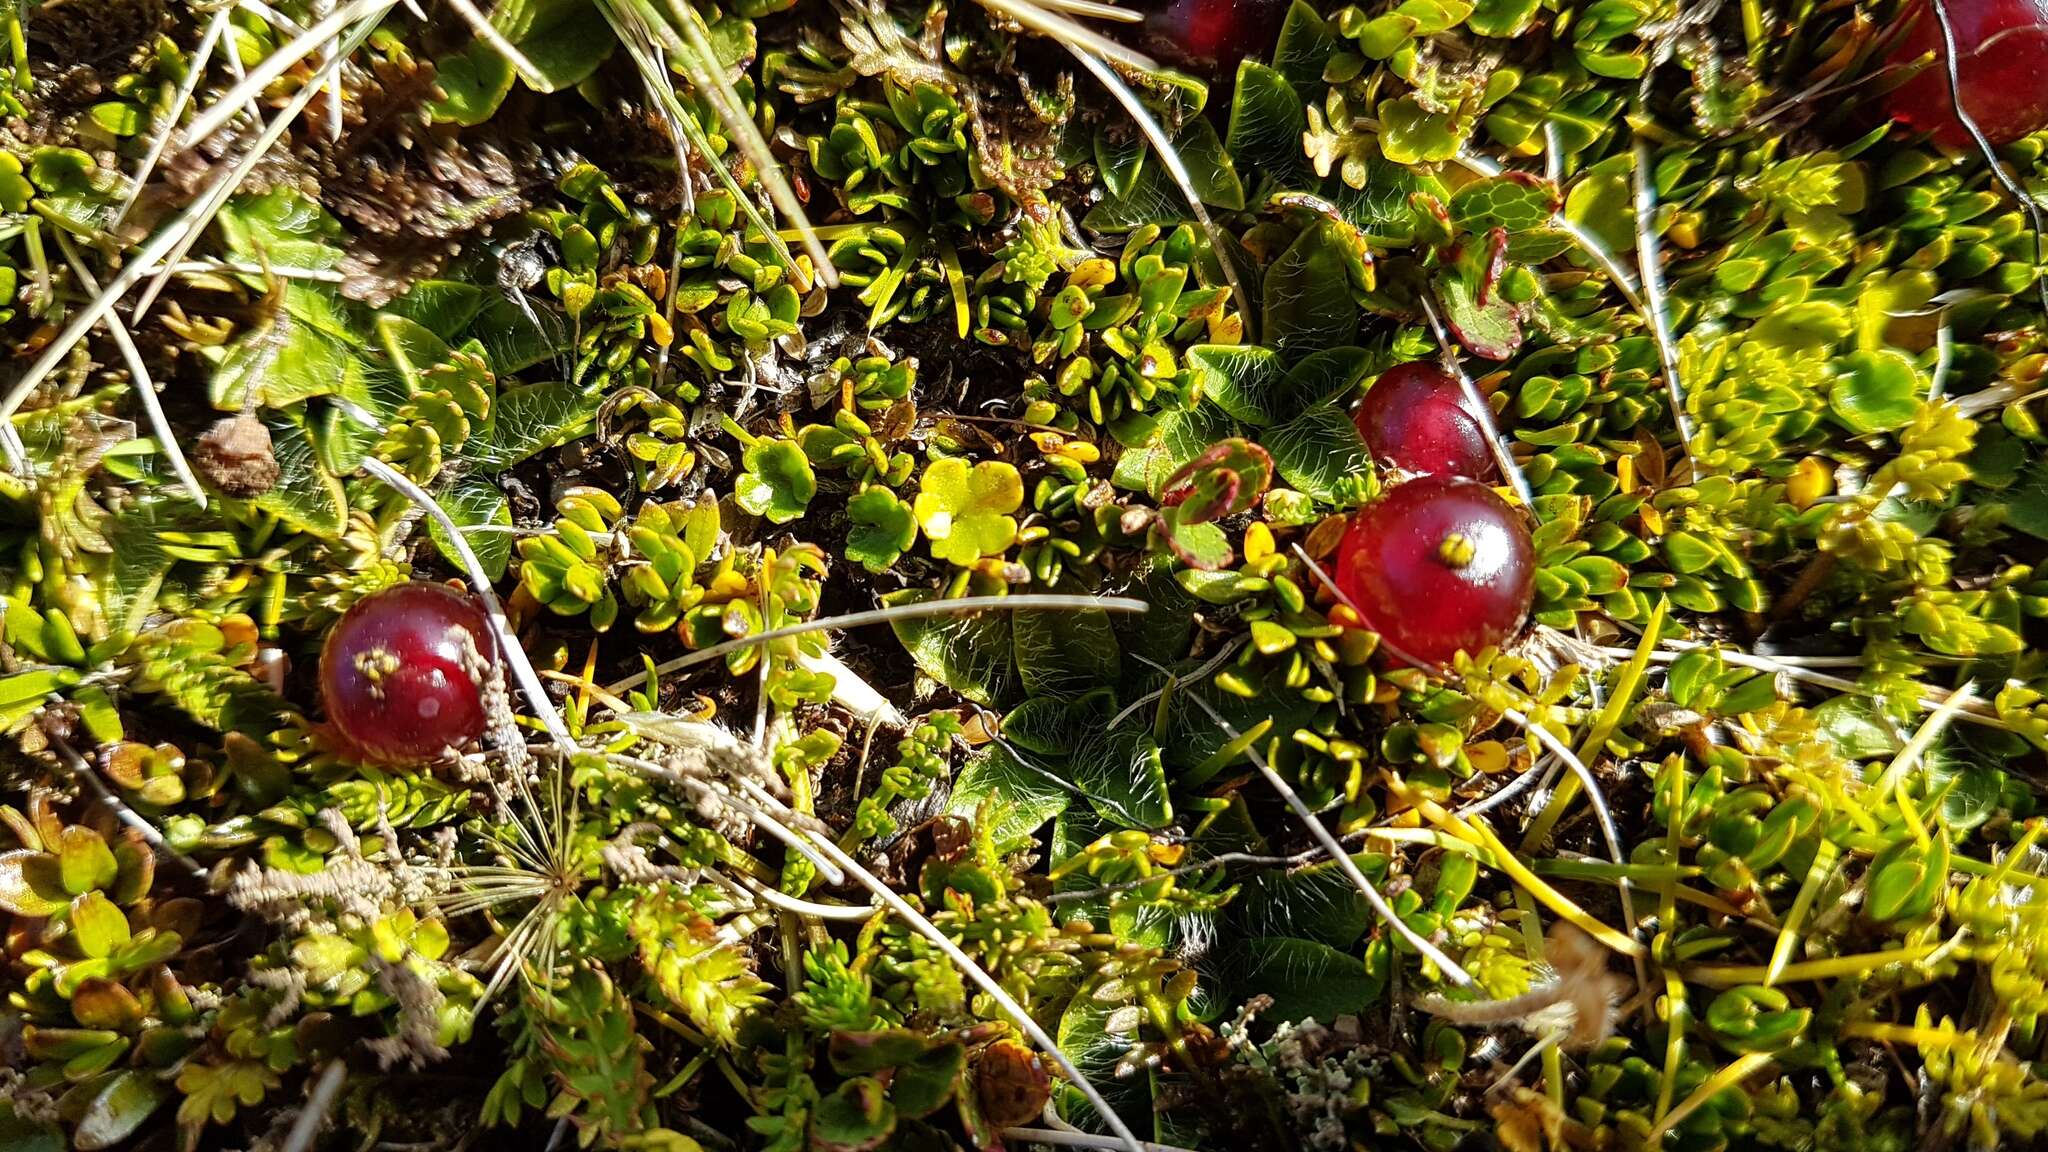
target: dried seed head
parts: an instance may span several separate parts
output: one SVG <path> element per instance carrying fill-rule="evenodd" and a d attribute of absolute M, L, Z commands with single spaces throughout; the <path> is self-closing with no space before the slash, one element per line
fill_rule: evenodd
<path fill-rule="evenodd" d="M 257 497 L 270 490 L 280 478 L 280 467 L 274 455 L 272 439 L 268 429 L 252 415 L 243 414 L 218 420 L 199 440 L 192 455 L 193 464 L 206 480 L 228 496 L 245 499 Z"/>

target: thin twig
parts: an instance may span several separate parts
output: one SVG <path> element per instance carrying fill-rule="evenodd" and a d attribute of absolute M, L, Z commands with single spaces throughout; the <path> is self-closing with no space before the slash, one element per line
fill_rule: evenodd
<path fill-rule="evenodd" d="M 991 610 L 1057 609 L 1145 612 L 1151 607 L 1143 601 L 1122 597 L 1099 597 L 1063 594 L 1026 594 L 1018 595 L 965 597 L 899 605 L 803 622 L 731 640 L 672 659 L 655 667 L 652 674 L 660 676 L 712 660 L 737 650 L 812 631 L 849 628 L 908 619 Z M 604 687 L 606 691 L 616 695 L 636 687 L 648 680 L 649 673 L 641 671 Z"/>
<path fill-rule="evenodd" d="M 1637 254 L 1648 322 L 1656 345 L 1675 424 L 1683 445 L 1689 449 L 1695 432 L 1686 409 L 1677 355 L 1670 332 L 1662 269 L 1662 254 L 1654 221 L 1656 206 L 1654 181 L 1650 172 L 1650 155 L 1646 145 L 1639 139 L 1634 146 L 1634 206 L 1636 218 Z"/>
<path fill-rule="evenodd" d="M 874 905 L 830 905 L 791 896 L 769 885 L 748 877 L 740 877 L 736 885 L 749 896 L 782 910 L 817 919 L 848 922 L 866 922 L 882 911 Z"/>
<path fill-rule="evenodd" d="M 156 826 L 142 816 L 110 790 L 84 758 L 63 737 L 51 737 L 51 745 L 70 774 L 91 789 L 122 824 L 136 830 L 160 856 L 175 861 L 197 879 L 207 877 L 207 870 L 183 853 L 170 845 Z"/>
<path fill-rule="evenodd" d="M 374 456 L 366 456 L 361 463 L 363 470 L 401 494 L 438 523 L 457 554 L 474 590 L 483 602 L 504 657 L 545 729 L 566 754 L 573 756 L 579 752 L 511 626 L 479 558 L 441 504 L 407 477 Z"/>
<path fill-rule="evenodd" d="M 346 1081 L 347 1061 L 337 1056 L 327 1062 L 280 1148 L 280 1152 L 307 1152 L 335 1103 Z"/>
<path fill-rule="evenodd" d="M 186 66 L 187 73 L 164 116 L 163 127 L 156 133 L 149 150 L 133 175 L 130 188 L 107 230 L 117 233 L 141 194 L 172 139 L 177 133 L 177 126 L 192 98 L 216 47 L 228 25 L 232 9 L 223 6 L 213 16 Z"/>
<path fill-rule="evenodd" d="M 175 263 L 176 257 L 165 260 L 171 251 L 189 244 L 279 139 L 317 93 L 316 86 L 308 85 L 295 94 L 230 170 L 220 175 L 203 195 L 163 229 L 150 238 L 93 299 L 76 312 L 71 322 L 48 344 L 0 402 L 0 424 L 7 424 L 21 405 L 72 350 L 133 286 L 160 263 Z M 13 469 L 26 476 L 27 460 L 20 455 L 18 443 L 10 438 L 3 440 Z M 347 50 L 351 52 L 374 30 L 375 19 L 358 26 L 348 37 Z M 390 0 L 358 0 L 358 4 L 383 5 L 388 7 Z"/>
<path fill-rule="evenodd" d="M 1059 1129 L 1009 1128 L 1002 1132 L 1004 1139 L 1042 1145 L 1094 1149 L 1134 1148 L 1144 1152 L 1193 1152 L 1189 1149 L 1148 1141 L 1127 1142 L 1091 1133 Z"/>
<path fill-rule="evenodd" d="M 162 408 L 152 377 L 124 322 L 115 311 L 109 310 L 102 321 L 128 368 L 134 387 L 150 425 L 174 473 L 202 510 L 208 505 L 207 496 L 194 475 Z M 98 295 L 100 287 L 68 237 L 61 230 L 56 233 L 58 244 L 75 275 L 86 292 Z"/>
<path fill-rule="evenodd" d="M 2034 240 L 2034 264 L 2036 287 L 2044 315 L 2044 321 L 2048 321 L 2048 275 L 2043 274 L 2043 266 L 2048 264 L 2048 254 L 2044 254 L 2044 222 L 2039 202 L 2022 187 L 2001 162 L 1993 146 L 1964 104 L 1961 94 L 1957 41 L 1946 0 L 1931 0 L 1941 35 L 1947 84 L 1954 114 L 1970 135 L 1994 177 L 2022 206 L 2028 217 Z"/>
<path fill-rule="evenodd" d="M 1274 788 L 1386 924 L 1454 983 L 1462 987 L 1473 985 L 1472 977 L 1447 955 L 1407 924 L 1363 874 L 1351 856 L 1293 788 L 1285 781 L 1256 748 L 1247 748 L 1247 754 L 1269 785 Z M 1241 734 L 1207 702 L 1198 695 L 1190 694 L 1190 698 L 1233 740 Z M 1159 667 L 1141 655 L 1139 661 Z"/>
<path fill-rule="evenodd" d="M 1425 292 L 1419 296 L 1427 319 L 1439 344 L 1443 364 L 1458 380 L 1470 411 L 1479 421 L 1496 464 L 1514 489 L 1519 500 L 1534 515 L 1535 506 L 1533 490 L 1512 454 L 1493 416 L 1492 408 L 1462 364 L 1456 344 L 1429 294 Z"/>
<path fill-rule="evenodd" d="M 1114 1132 L 1118 1142 L 1107 1147 L 1122 1147 L 1130 1152 L 1152 1152 L 1134 1133 L 1091 1081 L 1035 1019 L 985 969 L 889 886 L 883 883 L 824 834 L 810 833 L 817 846 L 907 923 L 947 955 L 960 970 L 998 1004 L 1007 1016 L 1050 1057 Z"/>

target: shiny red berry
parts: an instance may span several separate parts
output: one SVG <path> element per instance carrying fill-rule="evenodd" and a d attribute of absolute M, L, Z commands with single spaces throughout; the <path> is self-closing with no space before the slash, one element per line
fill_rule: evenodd
<path fill-rule="evenodd" d="M 425 761 L 480 737 L 486 722 L 480 683 L 495 655 L 495 642 L 484 612 L 472 597 L 444 585 L 414 581 L 388 587 L 363 598 L 346 611 L 325 637 L 320 660 L 320 690 L 330 724 L 364 760 L 398 764 Z"/>
<path fill-rule="evenodd" d="M 1383 373 L 1368 390 L 1353 419 L 1376 461 L 1419 475 L 1451 475 L 1486 481 L 1498 475 L 1483 420 L 1475 414 L 1459 380 L 1437 364 L 1419 361 L 1398 365 Z"/>
<path fill-rule="evenodd" d="M 1947 0 L 1946 7 L 1956 40 L 1956 69 L 1961 103 L 1993 145 L 2003 145 L 2048 126 L 2048 0 Z M 1933 62 L 1887 97 L 1887 111 L 1892 118 L 1916 130 L 1933 131 L 1936 144 L 1949 149 L 1969 148 L 1973 141 L 1954 112 L 1940 24 L 1931 5 L 1922 0 L 1904 18 L 1913 22 L 1888 60 L 1893 65 L 1909 64 L 1931 54 Z"/>
<path fill-rule="evenodd" d="M 1448 665 L 1458 651 L 1473 652 L 1508 641 L 1520 632 L 1532 605 L 1535 558 L 1530 536 L 1518 514 L 1486 485 L 1462 477 L 1428 476 L 1398 485 L 1356 514 L 1339 546 L 1336 582 L 1393 655 L 1415 665 Z"/>
<path fill-rule="evenodd" d="M 1146 38 L 1154 48 L 1164 46 L 1166 55 L 1216 64 L 1219 75 L 1245 56 L 1263 56 L 1275 42 L 1290 3 L 1286 0 L 1156 0 L 1151 4 L 1139 6 L 1145 13 Z"/>

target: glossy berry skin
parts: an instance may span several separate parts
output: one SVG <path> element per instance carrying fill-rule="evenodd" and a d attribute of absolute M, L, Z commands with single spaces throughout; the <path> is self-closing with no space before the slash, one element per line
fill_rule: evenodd
<path fill-rule="evenodd" d="M 495 642 L 484 613 L 472 597 L 441 584 L 414 582 L 384 588 L 358 601 L 332 626 L 322 646 L 319 687 L 331 726 L 363 760 L 388 764 L 419 763 L 481 736 L 486 720 L 477 671 L 479 660 L 495 660 Z"/>
<path fill-rule="evenodd" d="M 1993 145 L 2003 145 L 2048 126 L 2048 0 L 1947 0 L 1946 7 L 1955 36 L 1958 86 L 1962 104 Z M 1916 130 L 1933 132 L 1935 143 L 1949 150 L 1971 148 L 1973 142 L 1953 109 L 1940 25 L 1931 4 L 1922 1 L 1903 18 L 1913 22 L 1888 61 L 1895 65 L 1909 64 L 1932 53 L 1934 62 L 1888 95 L 1886 107 L 1890 117 Z"/>
<path fill-rule="evenodd" d="M 1154 0 L 1135 6 L 1145 14 L 1146 38 L 1186 60 L 1214 62 L 1220 74 L 1244 57 L 1262 55 L 1274 45 L 1289 5 L 1288 0 Z"/>
<path fill-rule="evenodd" d="M 1383 373 L 1369 389 L 1354 415 L 1356 426 L 1376 461 L 1412 474 L 1461 476 L 1477 480 L 1491 480 L 1497 473 L 1483 421 L 1474 414 L 1459 379 L 1434 363 L 1419 361 L 1398 365 Z"/>
<path fill-rule="evenodd" d="M 1458 651 L 1473 652 L 1508 641 L 1520 632 L 1532 605 L 1535 559 L 1530 536 L 1519 515 L 1486 485 L 1462 477 L 1430 476 L 1399 484 L 1355 516 L 1339 546 L 1336 582 L 1393 657 L 1418 666 L 1448 665 Z"/>

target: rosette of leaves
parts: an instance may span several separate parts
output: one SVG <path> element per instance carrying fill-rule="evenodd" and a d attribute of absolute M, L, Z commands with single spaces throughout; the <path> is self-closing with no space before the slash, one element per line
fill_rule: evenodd
<path fill-rule="evenodd" d="M 832 125 L 806 140 L 811 171 L 836 189 L 847 210 L 858 217 L 883 209 L 931 224 L 984 225 L 994 218 L 997 203 L 975 171 L 976 153 L 968 138 L 969 115 L 953 94 L 927 81 L 907 85 L 888 78 L 880 82 L 881 99 L 863 99 L 852 91 L 838 96 Z"/>
<path fill-rule="evenodd" d="M 1074 270 L 1083 253 L 1068 249 L 1055 221 L 1037 219 L 1028 209 L 1018 220 L 1014 235 L 997 251 L 995 260 L 976 277 L 969 289 L 972 305 L 971 325 L 978 340 L 991 345 L 1020 344 L 1026 340 L 1043 293 L 1056 273 Z M 1104 271 L 1100 267 L 1087 274 L 1086 280 L 1099 280 Z"/>
<path fill-rule="evenodd" d="M 1168 477 L 1159 496 L 1160 509 L 1155 524 L 1175 555 L 1192 568 L 1210 572 L 1229 565 L 1235 558 L 1227 539 L 1214 522 L 1253 509 L 1270 484 L 1273 469 L 1270 455 L 1258 445 L 1242 438 L 1231 438 L 1218 443 Z"/>
<path fill-rule="evenodd" d="M 469 1038 L 474 1006 L 484 990 L 482 982 L 447 958 L 451 942 L 447 922 L 437 917 L 423 919 L 408 908 L 334 931 L 318 930 L 301 934 L 284 948 L 284 964 L 304 981 L 303 1001 L 310 1007 L 344 1009 L 355 1018 L 375 1018 L 392 1035 L 408 1029 L 418 1029 L 417 1042 L 444 1049 Z M 409 1019 L 424 1006 L 402 1002 L 392 990 L 409 987 L 417 991 L 429 989 L 428 1019 Z M 402 966 L 405 975 L 393 975 L 385 969 Z"/>
<path fill-rule="evenodd" d="M 736 358 L 761 353 L 773 340 L 796 335 L 804 301 L 772 246 L 751 228 L 735 233 L 739 209 L 730 193 L 714 191 L 698 195 L 695 211 L 684 218 L 674 240 L 679 275 L 671 296 L 683 357 L 693 363 L 705 380 L 715 380 L 734 369 Z M 693 386 L 678 397 L 686 402 L 697 398 Z"/>
<path fill-rule="evenodd" d="M 930 234 L 909 220 L 853 222 L 839 228 L 826 252 L 843 285 L 856 290 L 856 299 L 869 308 L 868 322 L 871 329 L 890 323 L 918 324 L 933 319 L 950 305 L 958 309 L 957 289 L 965 284 L 957 255 L 943 239 L 934 242 Z"/>
<path fill-rule="evenodd" d="M 1566 631 L 1574 627 L 1581 612 L 1604 611 L 1618 620 L 1641 620 L 1648 614 L 1643 595 L 1629 586 L 1634 566 L 1652 558 L 1653 549 L 1634 528 L 1645 500 L 1641 493 L 1618 493 L 1597 502 L 1586 496 L 1538 496 L 1533 509 L 1538 526 L 1531 536 L 1537 559 L 1532 620 Z"/>
<path fill-rule="evenodd" d="M 1101 460 L 1101 449 L 1093 442 L 1052 431 L 1037 431 L 1029 436 L 1040 457 L 1031 468 L 1036 474 L 1030 490 L 1030 510 L 1020 525 L 1018 562 L 1038 584 L 1048 587 L 1057 585 L 1071 565 L 1094 565 L 1110 538 L 1122 535 L 1121 526 L 1110 523 L 1117 514 L 1108 487 L 1091 476 L 1090 468 Z"/>
<path fill-rule="evenodd" d="M 874 351 L 858 358 L 841 356 L 809 381 L 809 393 L 814 406 L 824 406 L 836 398 L 843 409 L 873 412 L 887 409 L 909 398 L 916 383 L 918 363 L 915 357 L 899 360 L 877 345 L 871 345 Z"/>
<path fill-rule="evenodd" d="M 967 1065 L 967 1046 L 955 1037 L 899 1028 L 868 1032 L 834 1031 L 828 1043 L 828 1058 L 833 1071 L 846 1079 L 819 1100 L 810 1118 L 811 1145 L 825 1152 L 865 1152 L 911 1134 L 920 1122 L 953 1101 Z"/>
<path fill-rule="evenodd" d="M 798 623 L 817 610 L 826 563 L 824 552 L 815 545 L 801 543 L 784 550 L 766 549 L 755 555 L 729 549 L 704 579 L 705 598 L 683 614 L 677 630 L 688 647 L 700 648 Z M 825 634 L 814 631 L 737 649 L 727 654 L 723 664 L 735 677 L 754 672 L 764 659 L 770 662 L 769 694 L 777 706 L 787 708 L 802 700 L 819 701 L 829 698 L 834 684 L 829 673 L 812 671 L 801 666 L 801 660 L 826 654 Z"/>
<path fill-rule="evenodd" d="M 720 540 L 720 521 L 717 501 L 702 497 L 693 504 L 643 504 L 626 534 L 630 552 L 621 583 L 627 602 L 635 607 L 635 628 L 644 632 L 662 631 L 674 626 L 684 613 L 696 607 L 706 593 L 696 582 L 696 573 L 710 558 Z"/>
<path fill-rule="evenodd" d="M 646 389 L 628 388 L 609 395 L 598 415 L 600 438 L 619 443 L 631 464 L 636 489 L 654 492 L 678 484 L 695 470 L 698 459 L 693 443 L 690 420 L 682 408 Z"/>
<path fill-rule="evenodd" d="M 796 443 L 802 454 L 814 468 L 841 471 L 859 485 L 898 488 L 907 482 L 916 463 L 911 453 L 897 448 L 910 431 L 915 417 L 914 408 L 903 403 L 875 416 L 872 421 L 856 413 L 854 408 L 842 406 L 834 410 L 830 423 L 807 424 L 798 431 Z"/>
<path fill-rule="evenodd" d="M 589 610 L 593 629 L 606 631 L 617 618 L 619 607 L 608 578 L 617 551 L 613 532 L 624 512 L 616 498 L 600 489 L 579 485 L 567 491 L 557 503 L 558 518 L 549 533 L 522 538 L 516 545 L 521 559 L 519 572 L 522 591 L 557 615 L 572 616 Z"/>
<path fill-rule="evenodd" d="M 1214 255 L 1193 226 L 1183 224 L 1170 231 L 1149 224 L 1133 232 L 1117 262 L 1098 257 L 1084 260 L 1066 275 L 1060 288 L 1040 301 L 1041 320 L 1032 344 L 1032 360 L 1051 369 L 1050 394 L 1062 399 L 1126 446 L 1139 447 L 1153 439 L 1160 414 L 1190 407 L 1196 397 L 1194 374 L 1182 359 L 1193 344 L 1231 344 L 1240 338 L 1243 322 L 1230 308 L 1230 297 Z"/>
<path fill-rule="evenodd" d="M 646 633 L 670 629 L 708 593 L 696 576 L 717 547 L 721 532 L 716 500 L 703 499 L 691 504 L 646 501 L 627 522 L 617 501 L 602 490 L 576 486 L 558 502 L 558 518 L 551 532 L 520 540 L 522 590 L 559 615 L 575 615 L 589 610 L 594 629 L 606 631 L 619 615 L 621 593 L 625 603 L 635 609 L 635 628 Z"/>
<path fill-rule="evenodd" d="M 497 383 L 478 343 L 471 341 L 461 350 L 449 349 L 434 333 L 400 315 L 379 316 L 377 327 L 391 361 L 409 391 L 409 397 L 397 407 L 372 453 L 408 474 L 416 483 L 429 484 L 440 472 L 448 454 L 459 452 L 478 427 L 490 419 Z"/>
<path fill-rule="evenodd" d="M 201 1012 L 170 967 L 199 926 L 201 908 L 195 900 L 153 895 L 155 853 L 137 832 L 85 825 L 66 823 L 38 796 L 26 815 L 10 807 L 0 811 L 19 847 L 0 855 L 0 907 L 18 919 L 9 943 L 9 963 L 22 975 L 8 990 L 9 1007 L 22 1018 L 21 1040 L 29 1061 L 27 1083 L 58 1093 L 75 1147 L 111 1147 L 137 1129 L 172 1095 L 162 1075 L 196 1048 Z"/>
<path fill-rule="evenodd" d="M 922 474 L 912 509 L 934 558 L 960 567 L 960 583 L 975 570 L 1001 576 L 1002 558 L 1017 541 L 1018 525 L 1014 515 L 1022 506 L 1024 497 L 1022 478 L 1014 466 L 1004 461 L 983 461 L 971 464 L 961 457 L 943 457 L 932 462 Z"/>
<path fill-rule="evenodd" d="M 816 475 L 804 446 L 797 440 L 775 436 L 755 436 L 742 430 L 728 418 L 724 425 L 744 447 L 742 459 L 743 470 L 734 483 L 734 500 L 742 509 L 773 524 L 785 524 L 800 518 L 817 492 Z M 850 417 L 858 425 L 864 423 L 842 411 L 841 417 Z"/>
<path fill-rule="evenodd" d="M 578 331 L 570 382 L 591 390 L 606 377 L 620 385 L 648 387 L 654 379 L 648 344 L 666 350 L 677 337 L 661 300 L 666 296 L 666 270 L 653 266 L 663 231 L 648 212 L 628 205 L 602 170 L 586 162 L 574 166 L 559 179 L 557 189 L 571 207 L 536 210 L 529 214 L 540 231 L 552 240 L 557 261 L 544 272 L 540 281 Z M 684 300 L 678 286 L 678 311 Z"/>
<path fill-rule="evenodd" d="M 1268 273 L 1266 292 L 1291 291 L 1319 273 L 1339 278 L 1315 291 L 1334 294 L 1329 307 L 1297 315 L 1292 308 L 1267 310 L 1267 329 L 1280 345 L 1203 345 L 1188 352 L 1203 402 L 1196 410 L 1162 422 L 1159 441 L 1142 452 L 1125 454 L 1113 478 L 1118 486 L 1162 496 L 1167 480 L 1208 448 L 1236 431 L 1256 441 L 1271 462 L 1272 471 L 1292 490 L 1326 506 L 1355 504 L 1370 492 L 1372 469 L 1368 452 L 1345 405 L 1371 364 L 1370 353 L 1351 345 L 1324 346 L 1346 338 L 1357 323 L 1357 311 L 1344 284 L 1342 259 L 1312 256 L 1297 269 L 1288 257 Z M 1288 250 L 1317 247 L 1325 230 L 1318 226 Z M 1296 323 L 1330 324 L 1328 328 L 1302 329 Z"/>

